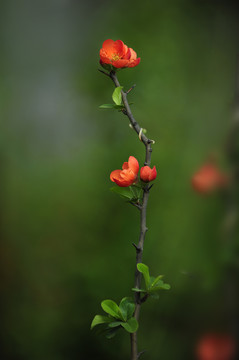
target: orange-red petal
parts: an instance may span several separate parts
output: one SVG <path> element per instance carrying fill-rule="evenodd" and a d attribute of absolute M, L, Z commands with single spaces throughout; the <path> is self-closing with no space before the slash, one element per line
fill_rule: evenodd
<path fill-rule="evenodd" d="M 114 43 L 114 53 L 118 55 L 121 59 L 124 56 L 125 52 L 125 46 L 123 42 L 124 41 L 118 40 L 117 39 Z"/>
<path fill-rule="evenodd" d="M 130 156 L 128 160 L 128 164 L 129 168 L 133 171 L 136 176 L 137 176 L 139 169 L 139 164 L 136 158 L 132 156 Z"/>
<path fill-rule="evenodd" d="M 129 168 L 128 163 L 129 162 L 124 162 L 122 168 L 124 170 Z"/>
<path fill-rule="evenodd" d="M 111 57 L 115 52 L 115 48 L 114 46 L 115 42 L 111 39 L 108 39 L 103 42 L 102 49 L 106 52 L 109 57 Z"/>
<path fill-rule="evenodd" d="M 101 62 L 107 64 L 111 64 L 111 61 L 109 57 L 105 56 L 105 54 L 103 55 L 100 54 L 100 58 Z"/>
<path fill-rule="evenodd" d="M 111 181 L 115 182 L 115 178 L 116 179 L 120 178 L 120 174 L 122 170 L 115 170 L 111 172 L 110 177 Z"/>
<path fill-rule="evenodd" d="M 126 67 L 134 67 L 138 65 L 140 63 L 141 59 L 142 58 L 138 58 L 132 61 L 130 59 L 128 66 Z"/>
<path fill-rule="evenodd" d="M 131 48 L 129 48 L 130 52 L 130 60 L 136 60 L 137 56 L 136 52 Z"/>
<path fill-rule="evenodd" d="M 112 61 L 112 65 L 116 68 L 121 68 L 128 67 L 129 61 L 130 60 L 124 59 L 118 59 L 120 60 Z"/>
<path fill-rule="evenodd" d="M 115 181 L 114 181 L 118 186 L 123 187 L 127 187 L 133 184 L 132 183 L 131 181 L 130 181 L 119 179 L 115 179 Z"/>
<path fill-rule="evenodd" d="M 132 180 L 132 184 L 134 182 L 136 177 L 134 173 L 133 174 L 132 170 L 128 169 L 126 170 L 122 170 L 120 176 L 123 180 L 131 182 Z"/>

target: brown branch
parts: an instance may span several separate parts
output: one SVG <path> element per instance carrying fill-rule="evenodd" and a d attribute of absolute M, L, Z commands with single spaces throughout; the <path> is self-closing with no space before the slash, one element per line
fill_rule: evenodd
<path fill-rule="evenodd" d="M 143 197 L 142 204 L 140 210 L 140 234 L 138 244 L 134 245 L 136 249 L 136 262 L 135 279 L 134 288 L 141 288 L 141 274 L 137 268 L 137 264 L 142 262 L 144 242 L 147 230 L 146 221 L 147 206 L 148 202 L 149 194 L 149 187 L 150 186 L 146 185 L 143 191 Z M 145 147 L 145 161 L 144 165 L 150 166 L 151 162 L 151 157 L 152 149 L 151 144 L 155 142 L 148 138 L 142 131 L 142 129 L 138 123 L 135 119 L 132 113 L 128 102 L 127 97 L 128 92 L 121 91 L 122 95 L 122 99 L 125 109 L 124 114 L 128 117 L 131 124 L 133 128 L 140 138 Z M 138 352 L 137 337 L 137 332 L 131 334 L 131 360 L 137 360 L 139 356 Z M 140 295 L 137 291 L 135 294 L 135 304 L 136 304 L 134 316 L 138 322 L 139 319 L 140 309 L 142 301 Z M 109 75 L 113 81 L 116 87 L 121 86 L 116 75 L 115 71 L 111 71 Z"/>

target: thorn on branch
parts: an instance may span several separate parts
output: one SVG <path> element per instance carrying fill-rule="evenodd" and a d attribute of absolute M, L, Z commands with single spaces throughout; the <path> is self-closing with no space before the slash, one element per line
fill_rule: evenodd
<path fill-rule="evenodd" d="M 155 184 L 151 184 L 148 189 L 149 192 L 150 190 L 153 186 Z"/>
<path fill-rule="evenodd" d="M 109 74 L 104 71 L 100 69 L 97 70 L 99 71 L 105 75 L 109 77 L 110 77 L 110 74 Z"/>
<path fill-rule="evenodd" d="M 126 90 L 126 95 L 128 95 L 136 86 L 136 84 L 134 84 L 127 92 Z"/>

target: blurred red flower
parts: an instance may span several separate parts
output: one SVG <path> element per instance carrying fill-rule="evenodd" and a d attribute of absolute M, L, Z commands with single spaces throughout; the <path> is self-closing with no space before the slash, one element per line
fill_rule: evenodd
<path fill-rule="evenodd" d="M 115 182 L 118 186 L 123 187 L 127 187 L 131 185 L 136 181 L 138 172 L 139 170 L 139 164 L 136 158 L 132 156 L 131 155 L 126 163 L 125 161 L 122 167 L 122 170 L 115 170 L 111 172 L 110 177 L 111 181 Z"/>
<path fill-rule="evenodd" d="M 198 360 L 230 360 L 234 359 L 236 348 L 234 339 L 230 336 L 229 335 L 215 334 L 209 334 L 202 337 L 197 346 L 196 351 Z"/>
<path fill-rule="evenodd" d="M 149 166 L 145 166 L 141 168 L 140 173 L 140 179 L 145 182 L 149 182 L 154 180 L 156 178 L 157 174 L 156 167 L 154 166 L 152 170 Z"/>
<path fill-rule="evenodd" d="M 118 40 L 114 41 L 110 39 L 104 41 L 102 48 L 100 50 L 100 62 L 103 67 L 106 63 L 107 65 L 111 65 L 116 68 L 121 68 L 134 67 L 138 65 L 140 61 L 140 58 L 137 58 L 137 54 L 136 53 L 132 48 L 128 48 L 123 42 L 124 41 Z"/>
<path fill-rule="evenodd" d="M 219 170 L 214 164 L 210 163 L 203 165 L 193 176 L 192 179 L 192 185 L 195 191 L 199 192 L 200 193 L 209 193 L 213 191 L 214 190 L 225 187 L 228 182 L 228 177 Z"/>

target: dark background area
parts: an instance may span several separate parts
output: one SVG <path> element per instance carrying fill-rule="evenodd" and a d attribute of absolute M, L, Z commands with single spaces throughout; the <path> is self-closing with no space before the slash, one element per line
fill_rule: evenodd
<path fill-rule="evenodd" d="M 119 72 L 119 80 L 126 90 L 136 83 L 136 87 L 129 96 L 134 114 L 140 125 L 148 130 L 147 135 L 157 141 L 153 147 L 152 162 L 158 169 L 158 177 L 152 190 L 148 210 L 148 230 L 144 252 L 144 262 L 149 265 L 152 274 L 165 274 L 165 281 L 171 284 L 171 291 L 162 292 L 159 300 L 148 300 L 142 308 L 139 335 L 139 349 L 148 349 L 141 359 L 186 360 L 194 359 L 195 345 L 201 335 L 210 332 L 230 332 L 235 330 L 234 320 L 238 321 L 238 305 L 232 302 L 238 292 L 238 198 L 234 203 L 234 218 L 230 223 L 227 197 L 216 194 L 206 197 L 195 193 L 190 185 L 192 176 L 213 152 L 223 170 L 230 172 L 231 166 L 225 151 L 226 141 L 236 115 L 235 96 L 238 59 L 238 7 L 233 1 L 192 1 L 186 0 L 130 2 L 58 0 L 40 1 L 27 1 L 2 0 L 0 4 L 0 69 L 1 73 L 0 92 L 1 116 L 0 150 L 0 226 L 1 356 L 2 360 L 22 360 L 129 359 L 129 336 L 122 331 L 110 341 L 90 330 L 90 324 L 95 314 L 103 313 L 100 307 L 101 300 L 109 298 L 119 302 L 122 297 L 132 295 L 131 289 L 134 281 L 135 251 L 131 244 L 138 240 L 139 222 L 137 210 L 109 191 L 112 184 L 109 179 L 110 172 L 118 168 L 133 154 L 143 166 L 144 148 L 122 114 L 109 110 L 99 110 L 99 105 L 110 102 L 114 84 L 99 72 L 99 51 L 105 38 L 121 39 L 142 58 L 139 66 Z"/>

